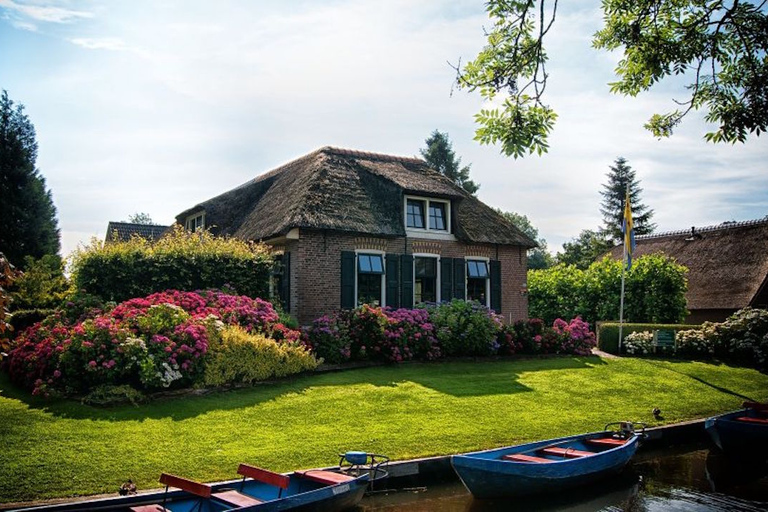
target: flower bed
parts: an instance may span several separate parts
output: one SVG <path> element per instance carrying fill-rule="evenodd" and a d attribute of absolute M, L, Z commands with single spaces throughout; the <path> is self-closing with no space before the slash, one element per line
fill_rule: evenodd
<path fill-rule="evenodd" d="M 416 309 L 403 309 L 377 308 L 365 305 L 353 311 L 341 311 L 318 318 L 303 334 L 306 344 L 328 363 L 339 363 L 358 360 L 378 360 L 390 362 L 400 362 L 410 360 L 433 360 L 448 356 L 486 356 L 524 354 L 565 354 L 588 355 L 596 344 L 595 337 L 588 324 L 577 317 L 569 322 L 558 318 L 550 328 L 537 319 L 519 321 L 511 325 L 504 324 L 500 316 L 477 303 L 454 301 L 449 303 L 432 304 Z"/>
<path fill-rule="evenodd" d="M 6 367 L 13 381 L 38 393 L 79 394 L 99 386 L 127 384 L 141 390 L 184 387 L 202 382 L 208 352 L 212 343 L 221 344 L 221 332 L 228 326 L 237 326 L 247 334 L 256 334 L 270 338 L 269 342 L 300 346 L 300 333 L 279 323 L 279 316 L 268 302 L 243 296 L 229 295 L 218 291 L 184 292 L 170 290 L 145 297 L 128 300 L 109 310 L 91 310 L 73 321 L 71 312 L 63 310 L 30 328 L 18 337 L 6 363 Z"/>

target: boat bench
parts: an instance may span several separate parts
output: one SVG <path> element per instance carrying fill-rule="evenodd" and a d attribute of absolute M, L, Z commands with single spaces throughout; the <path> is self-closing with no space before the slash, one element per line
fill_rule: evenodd
<path fill-rule="evenodd" d="M 232 506 L 239 507 L 250 506 L 262 503 L 264 501 L 241 492 L 247 477 L 253 480 L 278 487 L 278 498 L 280 498 L 283 490 L 288 488 L 290 480 L 288 476 L 245 464 L 240 464 L 237 472 L 244 477 L 239 490 L 228 489 L 213 493 L 213 497 L 217 500 Z"/>
<path fill-rule="evenodd" d="M 599 446 L 612 446 L 610 447 L 622 446 L 629 440 L 627 439 L 603 438 L 595 438 L 593 439 L 589 439 L 585 441 L 589 444 Z"/>
<path fill-rule="evenodd" d="M 173 475 L 163 473 L 160 477 L 159 482 L 166 485 L 166 495 L 169 487 L 174 487 L 183 490 L 201 498 L 209 498 L 212 493 L 211 486 Z M 132 507 L 128 510 L 132 512 L 163 512 L 167 511 L 164 500 L 163 505 L 155 504 Z"/>
<path fill-rule="evenodd" d="M 567 458 L 577 458 L 589 456 L 595 454 L 594 452 L 590 452 L 573 449 L 569 448 L 555 447 L 547 447 L 539 450 L 539 452 L 547 455 L 560 456 Z"/>
<path fill-rule="evenodd" d="M 540 457 L 533 456 L 524 454 L 508 454 L 502 456 L 501 459 L 504 460 L 516 462 L 544 463 L 549 463 L 553 462 L 552 460 Z"/>
<path fill-rule="evenodd" d="M 736 421 L 759 424 L 764 425 L 768 425 L 768 418 L 751 417 L 747 416 L 741 416 L 743 417 L 739 417 L 735 418 Z"/>
<path fill-rule="evenodd" d="M 354 477 L 336 472 L 321 470 L 301 470 L 294 473 L 308 480 L 327 485 L 334 485 L 347 482 L 354 480 Z"/>

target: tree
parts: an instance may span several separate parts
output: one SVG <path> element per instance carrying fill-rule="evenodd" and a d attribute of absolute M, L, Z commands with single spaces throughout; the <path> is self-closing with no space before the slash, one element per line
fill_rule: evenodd
<path fill-rule="evenodd" d="M 542 236 L 540 239 L 538 229 L 534 227 L 526 215 L 519 214 L 515 212 L 506 212 L 497 209 L 498 212 L 537 243 L 539 247 L 528 250 L 527 263 L 528 269 L 543 269 L 551 267 L 554 263 L 554 259 L 548 250 L 546 241 Z"/>
<path fill-rule="evenodd" d="M 733 0 L 602 0 L 604 27 L 593 36 L 593 47 L 609 51 L 623 50 L 624 57 L 616 66 L 617 81 L 609 84 L 611 92 L 632 96 L 648 90 L 668 76 L 681 76 L 686 80 L 687 100 L 674 102 L 680 107 L 670 112 L 653 115 L 645 127 L 658 137 L 667 137 L 691 110 L 705 109 L 707 121 L 718 125 L 716 130 L 705 134 L 705 139 L 714 142 L 745 142 L 748 133 L 759 135 L 768 127 L 768 15 L 765 1 Z M 548 149 L 548 136 L 554 125 L 556 114 L 543 100 L 548 78 L 545 66 L 547 58 L 543 42 L 555 20 L 558 1 L 548 4 L 543 0 L 488 0 L 486 9 L 492 22 L 492 28 L 486 32 L 487 43 L 474 60 L 456 67 L 458 88 L 479 92 L 489 103 L 500 93 L 506 95 L 500 108 L 483 108 L 475 117 L 478 125 L 475 139 L 484 144 L 500 144 L 502 153 L 516 158 L 535 152 L 540 154 Z"/>
<path fill-rule="evenodd" d="M 21 264 L 27 255 L 37 259 L 46 254 L 57 254 L 60 248 L 60 235 L 51 193 L 46 187 L 45 180 L 36 168 L 37 146 L 34 127 L 23 111 L 23 105 L 14 106 L 14 102 L 8 98 L 7 92 L 3 90 L 0 100 L 0 220 L 0 250 L 4 251 L 9 261 L 17 265 Z"/>
<path fill-rule="evenodd" d="M 469 193 L 474 195 L 480 186 L 470 179 L 469 179 L 470 165 L 461 166 L 461 158 L 456 156 L 452 148 L 452 144 L 447 133 L 443 133 L 436 130 L 425 140 L 426 148 L 420 150 L 420 154 L 429 165 L 437 170 L 460 186 Z"/>
<path fill-rule="evenodd" d="M 142 212 L 137 212 L 137 213 L 130 215 L 128 221 L 129 223 L 149 225 L 153 225 L 155 224 L 149 214 Z"/>
<path fill-rule="evenodd" d="M 582 270 L 586 269 L 613 246 L 610 240 L 606 238 L 603 234 L 597 231 L 589 230 L 583 230 L 576 238 L 569 242 L 563 243 L 563 252 L 556 255 L 556 262 L 568 265 L 573 265 Z"/>
<path fill-rule="evenodd" d="M 636 235 L 643 235 L 652 233 L 657 226 L 649 221 L 655 212 L 640 202 L 640 195 L 642 191 L 634 171 L 623 157 L 618 157 L 610 168 L 610 172 L 606 174 L 609 183 L 603 185 L 603 189 L 600 193 L 603 197 L 600 210 L 603 216 L 603 227 L 601 231 L 606 237 L 618 242 L 622 240 L 622 227 L 627 186 L 629 187 L 630 199 L 634 229 Z"/>

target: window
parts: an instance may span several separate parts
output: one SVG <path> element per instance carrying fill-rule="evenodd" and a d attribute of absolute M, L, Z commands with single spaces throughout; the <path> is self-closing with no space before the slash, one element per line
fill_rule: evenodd
<path fill-rule="evenodd" d="M 437 269 L 437 263 L 438 259 L 435 257 L 414 257 L 414 303 L 431 302 L 437 302 L 437 282 L 438 278 Z"/>
<path fill-rule="evenodd" d="M 405 212 L 407 229 L 450 233 L 450 202 L 443 200 L 422 198 L 406 197 L 406 210 Z"/>
<path fill-rule="evenodd" d="M 473 300 L 489 307 L 489 294 L 489 275 L 488 262 L 483 260 L 467 260 L 467 291 L 466 296 L 467 300 Z"/>
<path fill-rule="evenodd" d="M 411 199 L 407 199 L 407 227 L 412 228 L 421 229 L 425 229 L 424 216 L 424 201 Z"/>
<path fill-rule="evenodd" d="M 187 217 L 186 222 L 186 229 L 193 232 L 199 229 L 204 229 L 204 220 L 205 212 L 200 213 L 192 216 Z"/>
<path fill-rule="evenodd" d="M 445 212 L 445 204 L 436 202 L 429 202 L 429 228 L 434 230 L 446 231 Z"/>
<path fill-rule="evenodd" d="M 357 254 L 357 305 L 368 304 L 375 306 L 379 306 L 383 305 L 384 271 L 383 258 L 381 254 Z"/>

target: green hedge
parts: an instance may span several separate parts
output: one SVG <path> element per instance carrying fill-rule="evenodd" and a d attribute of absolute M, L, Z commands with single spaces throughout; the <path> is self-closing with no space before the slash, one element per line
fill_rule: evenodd
<path fill-rule="evenodd" d="M 126 242 L 114 241 L 109 243 L 93 240 L 89 246 L 76 252 L 72 262 L 72 279 L 77 289 L 99 297 L 106 301 L 120 302 L 132 298 L 145 296 L 168 289 L 191 291 L 210 288 L 233 288 L 237 293 L 251 297 L 268 297 L 270 274 L 273 260 L 266 246 L 229 238 L 216 237 L 207 232 L 190 233 L 177 225 L 173 230 L 154 243 L 135 237 Z"/>
<path fill-rule="evenodd" d="M 614 354 L 618 353 L 619 326 L 619 322 L 599 322 L 597 328 L 598 348 L 603 351 Z M 629 333 L 640 331 L 669 330 L 677 331 L 702 328 L 700 325 L 678 324 L 660 324 L 638 323 L 624 323 L 622 330 L 622 337 L 626 337 Z"/>
<path fill-rule="evenodd" d="M 10 317 L 10 323 L 13 328 L 12 336 L 14 336 L 36 323 L 41 321 L 55 312 L 55 309 L 48 309 L 42 308 L 40 309 L 22 310 L 14 311 Z"/>

